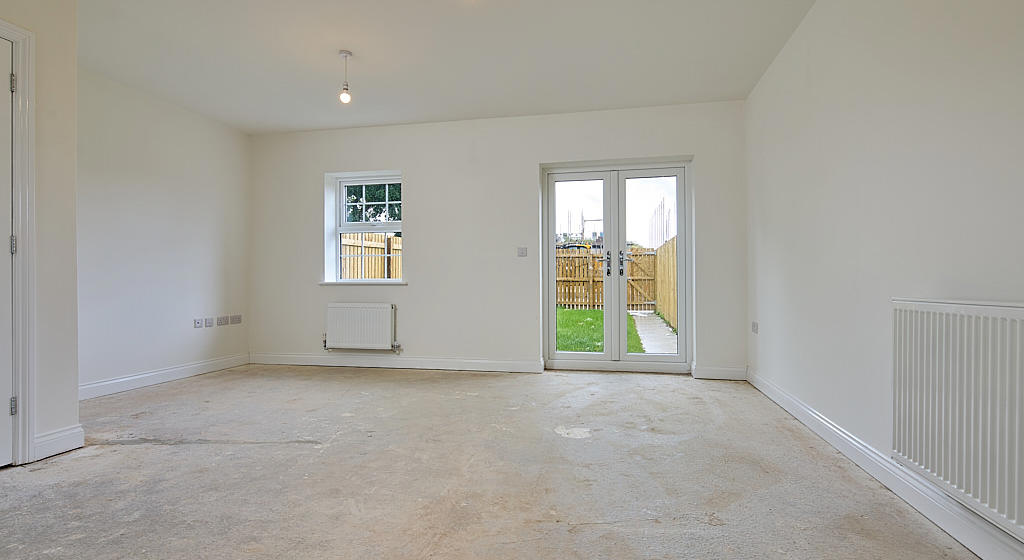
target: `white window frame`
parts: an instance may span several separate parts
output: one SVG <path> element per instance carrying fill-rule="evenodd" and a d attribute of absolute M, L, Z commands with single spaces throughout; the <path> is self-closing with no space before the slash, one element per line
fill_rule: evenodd
<path fill-rule="evenodd" d="M 339 279 L 340 269 L 341 249 L 339 239 L 342 233 L 370 232 L 375 233 L 402 233 L 402 221 L 346 223 L 344 211 L 344 187 L 357 185 L 398 183 L 402 185 L 403 196 L 402 207 L 403 219 L 406 208 L 404 200 L 405 186 L 401 171 L 370 171 L 368 172 L 341 172 L 325 174 L 324 219 L 324 267 L 321 285 L 406 285 L 407 270 L 403 263 L 403 277 L 399 279 Z"/>

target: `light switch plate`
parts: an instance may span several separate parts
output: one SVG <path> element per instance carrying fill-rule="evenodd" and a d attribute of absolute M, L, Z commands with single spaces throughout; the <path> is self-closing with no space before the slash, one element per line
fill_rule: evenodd
<path fill-rule="evenodd" d="M 526 247 L 517 247 L 517 257 L 527 257 L 528 255 L 528 248 Z"/>
<path fill-rule="evenodd" d="M 225 326 L 229 324 L 229 316 L 218 316 L 217 319 L 217 326 Z"/>
<path fill-rule="evenodd" d="M 214 325 L 214 318 L 210 317 L 208 317 L 204 319 L 204 326 L 207 327 L 213 327 Z"/>
<path fill-rule="evenodd" d="M 230 318 L 230 323 L 231 325 L 240 324 L 242 323 L 242 315 L 238 314 L 239 315 L 231 315 Z"/>

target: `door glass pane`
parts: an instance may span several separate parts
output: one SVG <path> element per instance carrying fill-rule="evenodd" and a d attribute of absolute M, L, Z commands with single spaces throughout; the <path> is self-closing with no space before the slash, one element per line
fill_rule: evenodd
<path fill-rule="evenodd" d="M 604 253 L 604 180 L 599 180 L 555 181 L 554 233 L 555 261 L 556 351 L 603 353 L 605 347 L 604 324 L 604 262 L 600 259 Z"/>
<path fill-rule="evenodd" d="M 677 283 L 677 188 L 675 175 L 669 177 L 629 178 L 625 179 L 626 253 L 626 288 L 624 305 L 627 313 L 627 352 L 632 353 L 659 354 L 678 354 Z"/>

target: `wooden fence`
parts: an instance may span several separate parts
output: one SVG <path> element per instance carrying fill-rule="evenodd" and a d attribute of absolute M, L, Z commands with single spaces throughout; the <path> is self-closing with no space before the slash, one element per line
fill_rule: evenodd
<path fill-rule="evenodd" d="M 603 294 L 603 284 L 605 276 L 605 270 L 601 251 L 579 248 L 557 249 L 555 257 L 556 297 L 556 305 L 572 309 L 602 309 L 604 305 Z M 656 310 L 656 253 L 649 249 L 633 247 L 628 255 L 627 270 L 627 309 L 636 311 L 643 310 Z M 618 271 L 617 254 L 613 254 L 613 274 L 617 277 Z"/>
<path fill-rule="evenodd" d="M 677 317 L 678 301 L 677 254 L 677 237 L 672 237 L 659 247 L 656 252 L 656 309 L 673 328 L 678 328 Z"/>
<path fill-rule="evenodd" d="M 556 304 L 571 309 L 603 309 L 603 293 L 604 263 L 600 260 L 601 254 L 585 248 L 571 248 L 569 249 L 556 249 L 555 260 L 556 294 Z"/>
<path fill-rule="evenodd" d="M 341 237 L 341 279 L 373 279 L 402 278 L 402 237 L 388 237 L 386 233 L 343 233 Z"/>
<path fill-rule="evenodd" d="M 648 248 L 633 247 L 627 255 L 627 268 L 626 272 L 627 282 L 627 310 L 636 311 L 653 311 L 656 306 L 656 253 Z M 617 261 L 612 269 L 617 274 Z"/>

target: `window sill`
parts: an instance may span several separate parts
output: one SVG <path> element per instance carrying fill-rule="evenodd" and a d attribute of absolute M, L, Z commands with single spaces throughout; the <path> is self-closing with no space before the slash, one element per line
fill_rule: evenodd
<path fill-rule="evenodd" d="M 408 282 L 403 280 L 347 280 L 343 281 L 323 281 L 318 284 L 322 286 L 349 285 L 384 285 L 403 286 L 408 285 Z"/>

